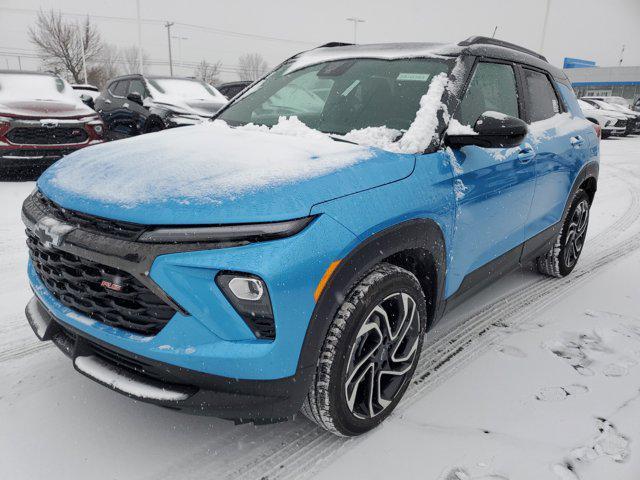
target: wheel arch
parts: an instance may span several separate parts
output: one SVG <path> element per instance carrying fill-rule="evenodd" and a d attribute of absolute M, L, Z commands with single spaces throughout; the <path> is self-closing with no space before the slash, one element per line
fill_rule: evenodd
<path fill-rule="evenodd" d="M 330 325 L 342 301 L 349 291 L 376 265 L 382 262 L 387 262 L 406 269 L 415 274 L 425 292 L 428 310 L 428 325 L 441 315 L 444 305 L 444 294 L 446 263 L 446 250 L 444 236 L 439 225 L 431 219 L 412 219 L 387 228 L 369 237 L 360 243 L 343 258 L 333 272 L 317 301 L 308 326 L 299 360 L 298 370 L 314 370 L 319 352 Z"/>

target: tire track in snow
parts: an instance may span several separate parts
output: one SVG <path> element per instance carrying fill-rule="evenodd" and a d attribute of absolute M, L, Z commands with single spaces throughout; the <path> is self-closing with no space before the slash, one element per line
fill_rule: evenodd
<path fill-rule="evenodd" d="M 569 277 L 558 279 L 543 277 L 506 295 L 468 316 L 449 332 L 423 350 L 412 384 L 391 417 L 399 415 L 428 391 L 445 381 L 472 360 L 487 350 L 500 339 L 535 317 L 538 311 L 556 302 L 572 290 L 589 279 L 601 268 L 640 248 L 640 231 L 616 243 L 611 243 L 636 224 L 640 216 L 640 199 L 637 173 L 620 169 L 634 178 L 614 175 L 627 184 L 631 195 L 631 201 L 625 213 L 606 230 L 595 236 L 587 244 L 579 265 Z M 289 479 L 308 478 L 321 469 L 324 464 L 361 441 L 361 439 L 341 439 L 319 429 L 319 435 L 314 437 L 313 444 L 296 450 L 291 455 L 283 449 L 276 455 L 267 459 L 251 459 L 251 467 L 244 472 L 234 471 L 222 474 L 220 478 L 248 478 Z"/>

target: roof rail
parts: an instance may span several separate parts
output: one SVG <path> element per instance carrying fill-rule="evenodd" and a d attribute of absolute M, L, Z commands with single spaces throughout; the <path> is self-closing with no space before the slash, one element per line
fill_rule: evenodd
<path fill-rule="evenodd" d="M 479 36 L 472 36 L 458 43 L 459 46 L 484 45 L 490 45 L 502 47 L 514 50 L 531 55 L 546 62 L 548 60 L 543 55 L 521 46 L 508 42 L 489 37 Z"/>
<path fill-rule="evenodd" d="M 335 42 L 330 42 L 319 46 L 314 48 L 329 48 L 346 46 L 350 46 L 354 45 L 353 43 Z"/>

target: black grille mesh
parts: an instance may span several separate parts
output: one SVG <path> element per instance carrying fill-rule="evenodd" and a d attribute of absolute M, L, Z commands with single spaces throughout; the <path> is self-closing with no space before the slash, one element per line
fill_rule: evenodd
<path fill-rule="evenodd" d="M 33 264 L 41 279 L 52 294 L 63 304 L 92 318 L 108 325 L 129 330 L 147 335 L 154 335 L 164 327 L 177 311 L 165 303 L 151 291 L 130 274 L 111 267 L 105 266 L 52 247 L 45 247 L 33 233 L 27 231 L 27 243 Z M 104 280 L 123 286 L 121 291 L 110 290 L 100 284 Z"/>
<path fill-rule="evenodd" d="M 88 138 L 88 134 L 84 128 L 78 126 L 74 127 L 56 127 L 52 128 L 40 127 L 18 127 L 12 129 L 5 135 L 11 143 L 21 145 L 55 145 L 84 143 Z"/>

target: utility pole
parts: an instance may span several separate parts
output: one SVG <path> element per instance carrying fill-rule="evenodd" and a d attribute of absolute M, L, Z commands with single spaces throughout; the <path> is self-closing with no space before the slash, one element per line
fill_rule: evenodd
<path fill-rule="evenodd" d="M 138 55 L 139 73 L 144 74 L 143 56 L 142 51 L 141 28 L 140 4 L 140 0 L 136 0 L 137 12 L 138 48 Z"/>
<path fill-rule="evenodd" d="M 496 33 L 498 29 L 498 26 L 496 25 L 493 32 L 492 37 L 493 38 L 495 38 Z"/>
<path fill-rule="evenodd" d="M 86 84 L 88 84 L 87 74 L 86 63 L 85 47 L 84 40 L 83 32 L 79 29 L 80 43 L 81 43 L 82 57 L 83 70 L 84 82 Z"/>
<path fill-rule="evenodd" d="M 167 29 L 168 47 L 169 59 L 170 75 L 173 76 L 172 52 L 171 45 L 171 28 L 174 24 L 174 22 L 170 22 L 166 21 L 165 26 Z"/>
<path fill-rule="evenodd" d="M 17 59 L 18 57 L 19 70 L 22 71 L 22 69 L 21 58 L 19 54 L 18 56 Z"/>
<path fill-rule="evenodd" d="M 626 48 L 626 45 L 624 44 L 623 43 L 622 48 L 620 53 L 620 57 L 618 65 L 621 66 L 622 66 L 623 62 L 623 55 Z"/>
<path fill-rule="evenodd" d="M 547 0 L 545 12 L 544 21 L 542 29 L 542 36 L 539 51 L 540 54 L 544 54 L 544 50 L 547 30 L 548 23 L 551 3 L 551 0 Z"/>
<path fill-rule="evenodd" d="M 359 23 L 363 23 L 366 21 L 363 19 L 361 19 L 357 17 L 350 17 L 345 20 L 353 22 L 354 32 L 354 39 L 353 41 L 355 45 L 357 42 L 357 24 Z"/>

